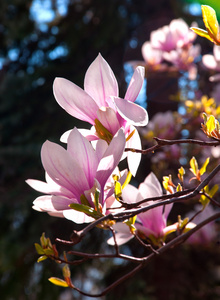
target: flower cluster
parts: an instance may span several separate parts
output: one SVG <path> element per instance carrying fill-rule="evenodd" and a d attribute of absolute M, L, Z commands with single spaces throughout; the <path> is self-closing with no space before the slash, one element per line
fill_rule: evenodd
<path fill-rule="evenodd" d="M 50 258 L 59 263 L 65 263 L 63 270 L 64 280 L 53 277 L 49 279 L 52 283 L 80 291 L 71 281 L 70 264 L 79 264 L 90 258 L 118 258 L 132 261 L 139 265 L 129 273 L 110 286 L 116 285 L 132 276 L 156 254 L 160 254 L 187 240 L 193 244 L 205 244 L 216 238 L 216 229 L 213 221 L 219 217 L 220 213 L 212 209 L 212 204 L 220 206 L 214 197 L 218 191 L 219 182 L 211 187 L 210 182 L 220 170 L 219 160 L 220 134 L 219 118 L 220 114 L 220 107 L 215 99 L 204 96 L 199 100 L 187 100 L 181 104 L 184 112 L 175 111 L 157 112 L 148 124 L 148 115 L 145 109 L 135 103 L 144 82 L 145 70 L 144 66 L 137 66 L 123 98 L 119 97 L 119 89 L 115 75 L 106 60 L 99 54 L 89 67 L 85 75 L 83 89 L 65 78 L 55 78 L 53 86 L 54 96 L 59 105 L 70 115 L 90 124 L 90 129 L 71 128 L 60 137 L 66 147 L 47 141 L 42 145 L 41 158 L 45 173 L 45 182 L 34 179 L 28 179 L 27 184 L 37 191 L 44 194 L 34 199 L 33 208 L 38 211 L 45 212 L 52 216 L 63 217 L 78 224 L 91 223 L 80 231 L 74 231 L 70 241 L 59 240 L 64 244 L 77 244 L 87 232 L 96 226 L 101 229 L 108 229 L 112 235 L 107 244 L 114 246 L 115 254 L 95 254 L 70 251 L 67 255 L 60 256 L 57 249 L 43 233 L 40 244 L 35 244 L 36 250 L 41 256 L 38 261 Z M 203 6 L 204 21 L 207 29 L 205 33 L 199 29 L 190 30 L 187 24 L 181 19 L 173 20 L 170 24 L 152 32 L 150 38 L 142 47 L 142 53 L 145 60 L 147 71 L 168 70 L 168 65 L 173 65 L 175 70 L 188 71 L 191 75 L 196 73 L 195 59 L 200 55 L 200 47 L 192 45 L 198 33 L 219 45 L 219 33 L 210 20 L 217 22 L 212 10 L 208 6 Z M 140 245 L 153 251 L 149 256 L 137 257 L 120 253 L 119 246 L 133 239 Z M 141 184 L 130 184 L 131 177 L 136 175 L 142 154 L 149 154 L 145 173 L 149 174 Z M 218 72 L 220 68 L 219 49 L 214 46 L 214 56 L 208 55 L 203 56 L 203 64 L 208 68 Z M 187 216 L 182 220 L 180 212 L 175 218 L 173 203 L 184 202 L 191 207 L 183 213 Z M 209 151 L 193 148 L 193 144 L 209 147 Z M 120 162 L 127 158 L 127 169 L 121 170 Z M 68 254 L 83 257 L 74 261 L 69 261 Z M 215 169 L 204 178 L 214 160 Z M 142 150 L 141 138 L 149 148 Z M 98 298 L 105 293 L 92 296 Z M 174 169 L 179 168 L 176 177 Z M 152 172 L 148 171 L 151 163 Z M 161 174 L 166 171 L 167 177 Z M 135 127 L 142 127 L 139 131 Z M 159 178 L 163 181 L 162 187 Z"/>
<path fill-rule="evenodd" d="M 89 222 L 109 213 L 105 208 L 111 206 L 114 201 L 114 184 L 113 175 L 116 174 L 122 182 L 127 177 L 117 170 L 118 163 L 125 157 L 124 151 L 125 147 L 137 148 L 141 149 L 141 144 L 139 134 L 134 126 L 145 126 L 149 120 L 146 110 L 134 103 L 142 86 L 144 78 L 144 67 L 137 67 L 130 82 L 124 100 L 118 96 L 118 84 L 112 70 L 100 53 L 85 73 L 84 90 L 66 79 L 62 78 L 56 78 L 53 87 L 55 97 L 58 103 L 71 115 L 92 125 L 90 130 L 74 128 L 65 133 L 60 140 L 67 143 L 67 150 L 57 144 L 47 141 L 42 145 L 41 158 L 46 174 L 46 182 L 28 179 L 27 183 L 36 190 L 45 194 L 34 201 L 34 209 L 47 212 L 51 215 L 64 217 L 78 223 Z M 129 171 L 135 176 L 140 160 L 141 154 L 136 155 L 131 152 L 127 154 Z"/>
<path fill-rule="evenodd" d="M 164 61 L 169 62 L 179 70 L 188 71 L 192 73 L 195 72 L 195 66 L 194 62 L 196 58 L 200 55 L 200 45 L 192 45 L 197 35 L 192 31 L 191 31 L 185 21 L 181 19 L 172 20 L 170 24 L 151 32 L 150 41 L 145 42 L 142 47 L 142 55 L 146 63 L 147 69 L 154 70 L 165 70 L 166 68 L 164 64 L 161 63 Z"/>

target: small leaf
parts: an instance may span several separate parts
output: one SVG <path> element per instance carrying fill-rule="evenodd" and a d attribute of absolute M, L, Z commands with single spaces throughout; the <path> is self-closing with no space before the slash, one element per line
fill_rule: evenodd
<path fill-rule="evenodd" d="M 202 5 L 201 7 L 202 11 L 203 19 L 205 25 L 208 32 L 215 41 L 218 39 L 218 22 L 216 16 L 215 10 L 211 7 L 207 5 Z"/>
<path fill-rule="evenodd" d="M 37 243 L 33 244 L 35 245 L 35 250 L 36 248 L 37 253 L 41 255 L 42 254 L 44 254 L 44 251 L 42 247 L 40 247 L 42 246 Z"/>
<path fill-rule="evenodd" d="M 117 198 L 121 197 L 122 193 L 122 189 L 121 185 L 119 181 L 117 181 L 115 182 L 114 193 L 116 198 Z"/>
<path fill-rule="evenodd" d="M 215 184 L 211 189 L 209 192 L 209 196 L 212 197 L 215 195 L 218 190 L 219 187 L 218 184 Z"/>
<path fill-rule="evenodd" d="M 102 215 L 95 210 L 94 208 L 84 205 L 76 203 L 73 203 L 69 205 L 69 207 L 80 212 L 82 212 L 96 219 L 101 217 Z"/>
<path fill-rule="evenodd" d="M 68 286 L 67 282 L 61 279 L 54 277 L 50 277 L 48 280 L 55 285 L 63 287 L 68 287 Z"/>
<path fill-rule="evenodd" d="M 207 158 L 202 167 L 200 170 L 200 175 L 202 175 L 206 172 L 206 168 L 209 162 L 209 158 Z"/>
<path fill-rule="evenodd" d="M 70 278 L 71 277 L 71 273 L 68 265 L 66 264 L 63 268 L 63 270 L 62 268 L 64 278 Z"/>
<path fill-rule="evenodd" d="M 95 207 L 98 212 L 100 212 L 99 202 L 100 190 L 96 188 L 95 190 L 94 197 L 94 201 Z"/>
<path fill-rule="evenodd" d="M 81 204 L 89 206 L 89 202 L 84 194 L 83 193 L 80 197 Z"/>
<path fill-rule="evenodd" d="M 42 233 L 42 235 L 40 239 L 41 244 L 43 247 L 47 247 L 47 238 L 45 237 L 45 233 Z"/>
<path fill-rule="evenodd" d="M 42 256 L 40 256 L 37 261 L 38 263 L 47 259 L 48 257 L 44 255 Z"/>
<path fill-rule="evenodd" d="M 213 42 L 213 40 L 209 35 L 209 33 L 205 30 L 195 27 L 191 27 L 190 29 L 192 30 L 197 34 L 202 37 L 204 37 L 208 39 L 212 42 Z"/>
<path fill-rule="evenodd" d="M 45 249 L 44 250 L 44 254 L 49 255 L 54 255 L 54 253 L 53 249 L 49 248 Z"/>
<path fill-rule="evenodd" d="M 192 157 L 192 160 L 191 158 L 190 163 L 191 169 L 190 169 L 192 173 L 196 176 L 197 176 L 198 168 L 198 164 L 196 159 L 194 158 L 196 157 Z"/>
<path fill-rule="evenodd" d="M 128 185 L 132 177 L 132 173 L 129 171 L 125 180 L 125 181 L 122 186 L 122 191 L 127 185 L 127 183 Z"/>
<path fill-rule="evenodd" d="M 207 130 L 210 134 L 215 128 L 215 118 L 212 114 L 208 119 L 206 123 Z"/>
<path fill-rule="evenodd" d="M 182 187 L 180 183 L 179 182 L 176 188 L 176 192 L 178 192 L 182 191 Z"/>

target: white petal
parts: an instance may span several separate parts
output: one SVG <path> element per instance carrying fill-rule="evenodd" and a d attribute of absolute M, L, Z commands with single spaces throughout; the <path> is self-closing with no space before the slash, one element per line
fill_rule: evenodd
<path fill-rule="evenodd" d="M 79 212 L 73 209 L 67 209 L 69 210 L 65 210 L 64 209 L 63 214 L 65 218 L 78 224 L 89 223 L 95 220 L 93 219 L 95 218 L 90 217 L 85 214 L 81 212 Z"/>
<path fill-rule="evenodd" d="M 141 160 L 141 153 L 137 153 L 130 151 L 127 152 L 127 157 L 128 165 L 129 169 L 133 176 L 135 176 Z M 132 137 L 128 140 L 126 144 L 126 148 L 132 148 L 141 150 L 142 149 L 141 144 L 141 140 L 138 131 L 132 126 L 130 126 L 130 131 L 131 133 L 134 129 L 135 131 Z"/>

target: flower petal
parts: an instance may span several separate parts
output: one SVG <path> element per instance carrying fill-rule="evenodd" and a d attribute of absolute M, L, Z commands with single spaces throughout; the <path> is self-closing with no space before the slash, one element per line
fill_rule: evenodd
<path fill-rule="evenodd" d="M 114 74 L 112 70 L 104 58 L 99 54 L 89 67 L 85 75 L 84 84 L 84 90 L 95 100 L 99 107 L 103 107 L 102 106 L 106 107 L 106 99 L 110 97 L 111 96 L 118 96 L 118 86 L 117 81 Z"/>
<path fill-rule="evenodd" d="M 105 128 L 113 135 L 115 135 L 120 128 L 121 127 L 118 121 L 116 113 L 112 108 L 108 107 L 103 107 L 99 109 L 97 113 L 98 119 Z"/>
<path fill-rule="evenodd" d="M 134 102 L 138 96 L 142 87 L 144 81 L 145 73 L 145 68 L 141 66 L 138 66 L 135 70 L 135 71 L 131 79 L 126 93 L 124 98 L 129 101 Z"/>
<path fill-rule="evenodd" d="M 80 152 L 79 155 L 79 159 L 77 156 L 74 160 L 68 152 L 63 148 L 60 145 L 47 141 L 42 145 L 41 155 L 42 163 L 45 169 L 48 174 L 56 183 L 72 192 L 73 195 L 78 199 L 82 193 L 90 188 L 89 184 L 85 175 L 81 167 L 77 161 L 77 158 L 80 163 Z"/>
<path fill-rule="evenodd" d="M 207 54 L 202 57 L 202 62 L 205 66 L 206 67 L 209 69 L 216 70 L 218 69 L 219 71 L 220 67 L 219 65 L 218 67 L 218 64 L 214 56 L 210 54 Z"/>
<path fill-rule="evenodd" d="M 89 223 L 95 220 L 94 219 L 94 218 L 88 216 L 82 212 L 79 212 L 73 209 L 67 209 L 69 210 L 65 210 L 64 209 L 63 214 L 65 218 L 74 222 L 78 224 Z"/>
<path fill-rule="evenodd" d="M 120 161 L 122 155 L 124 150 L 125 144 L 125 137 L 123 129 L 120 129 L 117 133 L 113 138 L 107 149 L 104 154 L 98 166 L 96 177 L 96 178 L 99 182 L 102 188 L 104 188 L 104 186 L 107 180 L 112 173 L 113 171 Z"/>
<path fill-rule="evenodd" d="M 141 153 L 135 153 L 131 151 L 128 151 L 127 153 L 127 157 L 128 165 L 129 169 L 133 176 L 135 176 L 141 160 Z M 130 128 L 130 132 L 132 132 L 134 129 L 135 131 L 132 137 L 128 140 L 126 144 L 126 148 L 132 148 L 141 150 L 142 149 L 141 144 L 141 140 L 138 132 L 131 124 Z"/>
<path fill-rule="evenodd" d="M 69 207 L 70 204 L 74 202 L 74 200 L 59 196 L 53 196 L 49 195 L 51 196 L 41 196 L 35 199 L 33 203 L 35 209 L 38 208 L 38 210 L 46 212 L 53 212 L 62 211 L 67 209 L 71 209 Z"/>
<path fill-rule="evenodd" d="M 86 177 L 89 184 L 89 190 L 94 184 L 94 180 L 98 165 L 98 160 L 94 150 L 91 144 L 85 137 L 80 134 L 77 128 L 74 128 L 71 132 L 68 139 L 67 148 L 68 153 L 70 153 L 73 159 L 75 159 L 79 160 L 80 165 Z"/>
<path fill-rule="evenodd" d="M 97 117 L 97 113 L 98 107 L 94 100 L 82 89 L 70 81 L 66 79 L 62 78 L 55 78 L 53 86 L 53 90 L 55 98 L 59 105 L 71 115 L 79 119 L 91 123 L 89 124 L 94 124 L 94 121 Z"/>
<path fill-rule="evenodd" d="M 121 116 L 123 118 L 131 124 L 135 126 L 146 126 L 148 122 L 148 115 L 146 110 L 140 106 L 130 101 L 117 97 L 112 97 L 112 99 L 114 102 L 116 106 L 118 112 Z"/>

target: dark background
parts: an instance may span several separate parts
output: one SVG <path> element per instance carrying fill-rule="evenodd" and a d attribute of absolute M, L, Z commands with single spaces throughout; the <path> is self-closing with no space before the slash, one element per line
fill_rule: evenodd
<path fill-rule="evenodd" d="M 62 133 L 75 126 L 81 127 L 85 125 L 64 112 L 55 101 L 52 91 L 53 79 L 58 76 L 65 77 L 82 87 L 85 72 L 99 52 L 109 63 L 119 82 L 121 95 L 124 95 L 126 85 L 124 80 L 123 63 L 133 59 L 141 59 L 141 46 L 148 39 L 152 30 L 167 24 L 173 19 L 183 17 L 189 25 L 196 18 L 202 26 L 201 16 L 196 17 L 189 14 L 185 1 L 165 0 L 150 1 L 146 0 L 80 0 L 76 1 L 34 0 L 1 0 L 0 5 L 0 186 L 1 193 L 0 206 L 0 298 L 6 300 L 41 299 L 88 299 L 74 294 L 61 294 L 64 290 L 52 285 L 46 280 L 52 276 L 61 276 L 60 267 L 49 261 L 36 264 L 37 256 L 34 246 L 43 232 L 54 242 L 55 237 L 68 239 L 73 229 L 78 227 L 73 223 L 66 220 L 54 218 L 32 210 L 32 201 L 39 195 L 24 182 L 29 178 L 44 179 L 44 173 L 40 159 L 40 149 L 43 142 L 47 139 L 58 143 Z M 188 255 L 194 257 L 192 251 L 185 255 L 177 251 L 175 263 L 170 259 L 174 254 L 154 263 L 136 277 L 111 293 L 109 299 L 187 299 L 205 299 L 204 295 L 211 297 L 212 285 L 205 276 L 207 263 L 203 255 L 196 261 L 183 259 Z M 126 273 L 128 265 L 113 266 L 110 261 L 104 265 L 94 261 L 74 268 L 73 276 L 84 289 L 90 289 L 88 282 L 93 278 L 93 285 L 98 288 L 106 285 L 122 273 Z M 95 230 L 82 241 L 80 250 L 98 251 L 104 247 L 103 241 L 104 233 Z M 172 284 L 178 271 L 180 285 Z M 190 261 L 186 272 L 180 270 L 185 267 L 186 261 Z M 204 275 L 198 267 L 204 264 Z M 200 281 L 206 293 L 201 294 Z M 200 39 L 201 43 L 207 47 L 207 43 Z M 107 276 L 102 274 L 106 270 Z"/>

